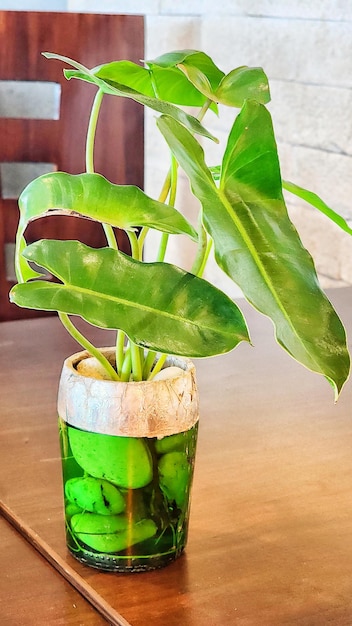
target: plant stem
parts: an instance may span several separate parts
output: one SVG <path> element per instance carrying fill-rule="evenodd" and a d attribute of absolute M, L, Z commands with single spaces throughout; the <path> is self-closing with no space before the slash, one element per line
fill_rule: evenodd
<path fill-rule="evenodd" d="M 122 366 L 120 376 L 122 382 L 127 382 L 130 380 L 131 370 L 131 352 L 130 348 L 127 348 L 125 352 L 123 365 Z"/>
<path fill-rule="evenodd" d="M 95 173 L 94 162 L 94 148 L 97 124 L 104 93 L 100 88 L 95 95 L 92 107 L 88 126 L 86 142 L 86 173 Z M 107 224 L 102 224 L 109 247 L 114 249 L 118 249 L 117 243 L 114 231 L 111 225 Z"/>
<path fill-rule="evenodd" d="M 131 356 L 131 360 L 133 380 L 136 381 L 141 381 L 142 379 L 142 367 L 140 351 L 139 346 L 138 346 L 134 343 L 130 341 Z"/>
<path fill-rule="evenodd" d="M 151 372 L 148 377 L 148 380 L 152 380 L 156 375 L 162 368 L 165 362 L 169 355 L 167 354 L 162 354 L 158 360 L 155 366 Z"/>
<path fill-rule="evenodd" d="M 96 94 L 93 103 L 90 116 L 87 133 L 86 142 L 86 173 L 94 173 L 94 148 L 96 131 L 99 114 L 104 94 L 100 88 Z"/>
<path fill-rule="evenodd" d="M 175 155 L 171 155 L 170 179 L 170 191 L 169 200 L 168 204 L 173 207 L 174 207 L 176 198 L 177 184 L 178 178 L 178 164 L 174 156 Z"/>
<path fill-rule="evenodd" d="M 168 196 L 170 190 L 171 182 L 171 168 L 170 168 L 166 176 L 160 193 L 158 199 L 159 202 L 165 202 Z"/>
<path fill-rule="evenodd" d="M 206 250 L 203 258 L 202 263 L 196 275 L 199 277 L 202 277 L 208 260 L 209 256 L 213 243 L 212 239 L 208 239 Z"/>
<path fill-rule="evenodd" d="M 201 210 L 198 217 L 198 242 L 197 253 L 191 269 L 191 271 L 194 275 L 199 276 L 203 274 L 207 260 L 208 259 L 211 247 L 212 240 L 208 241 L 208 237 L 202 222 L 202 215 Z M 208 248 L 210 242 L 210 248 Z"/>
<path fill-rule="evenodd" d="M 98 89 L 93 102 L 88 127 L 86 141 L 86 150 L 85 154 L 86 172 L 91 174 L 95 172 L 94 161 L 94 151 L 96 131 L 101 106 L 104 95 L 102 90 Z M 84 338 L 85 342 L 89 343 L 89 347 L 85 346 L 102 364 L 109 373 L 110 377 L 116 380 L 120 380 L 118 375 L 107 360 L 97 349 Z M 102 225 L 107 241 L 109 247 L 118 251 L 118 246 L 116 237 L 113 228 L 110 224 L 103 223 Z M 118 373 L 123 363 L 118 360 L 119 355 L 116 347 L 116 369 Z M 120 342 L 124 343 L 124 333 L 120 338 Z M 123 362 L 123 347 L 122 349 L 122 360 Z M 119 340 L 119 330 L 117 341 Z M 82 344 L 82 342 L 77 339 Z M 67 317 L 66 324 L 68 319 Z"/>
<path fill-rule="evenodd" d="M 109 247 L 113 249 L 118 250 L 118 246 L 115 234 L 113 228 L 110 224 L 102 223 L 104 224 L 102 224 L 107 241 Z"/>
<path fill-rule="evenodd" d="M 165 257 L 169 237 L 168 233 L 162 233 L 159 244 L 158 253 L 157 252 L 156 262 L 163 262 Z"/>
<path fill-rule="evenodd" d="M 202 121 L 204 117 L 212 103 L 212 101 L 211 99 L 207 99 L 202 106 L 197 116 L 198 121 Z"/>
<path fill-rule="evenodd" d="M 164 202 L 166 201 L 172 186 L 172 179 L 176 172 L 177 174 L 177 164 L 176 159 L 172 156 L 171 167 L 167 173 L 160 193 L 158 199 L 159 202 Z M 149 229 L 148 227 L 143 227 L 140 233 L 138 238 L 139 252 L 139 257 L 141 261 L 143 258 L 143 249 L 145 238 L 148 233 Z M 157 259 L 162 261 L 165 255 L 166 247 L 168 239 L 168 235 L 165 233 L 163 233 L 161 243 L 160 244 L 159 253 Z M 176 183 L 173 197 L 172 202 L 174 203 L 176 191 Z M 160 259 L 158 258 L 160 253 Z"/>
<path fill-rule="evenodd" d="M 58 315 L 60 320 L 67 331 L 76 341 L 94 357 L 95 357 L 108 373 L 110 378 L 117 381 L 120 379 L 117 373 L 114 369 L 111 364 L 105 356 L 93 345 L 89 341 L 85 336 L 81 334 L 71 321 L 66 313 L 58 312 Z"/>
<path fill-rule="evenodd" d="M 200 211 L 198 218 L 198 247 L 196 257 L 192 266 L 191 272 L 200 278 L 203 275 L 209 255 L 211 250 L 212 244 L 212 240 L 208 238 L 207 233 L 203 225 L 202 218 L 202 211 Z M 198 113 L 197 118 L 200 121 L 202 121 L 213 100 L 207 99 Z"/>
<path fill-rule="evenodd" d="M 148 351 L 147 355 L 144 361 L 143 371 L 142 376 L 143 376 L 143 380 L 147 380 L 155 360 L 157 352 L 151 350 L 149 351 Z"/>
<path fill-rule="evenodd" d="M 120 328 L 117 332 L 116 349 L 116 357 L 115 355 L 116 362 L 116 369 L 119 376 L 122 369 L 124 358 L 124 350 L 125 334 Z"/>
<path fill-rule="evenodd" d="M 141 252 L 136 233 L 132 230 L 126 230 L 126 232 L 128 236 L 131 248 L 131 255 L 133 259 L 140 260 L 140 254 Z"/>
<path fill-rule="evenodd" d="M 142 262 L 143 258 L 143 249 L 146 236 L 147 235 L 149 231 L 149 227 L 145 227 L 147 226 L 143 227 L 142 228 L 138 238 L 139 254 L 139 258 Z"/>
<path fill-rule="evenodd" d="M 170 207 L 175 205 L 177 186 L 177 179 L 178 165 L 175 157 L 171 154 L 171 165 L 166 179 L 169 185 L 168 194 L 169 192 L 169 198 L 168 203 Z M 169 233 L 162 233 L 158 252 L 156 261 L 160 262 L 164 261 L 166 253 L 169 237 Z"/>

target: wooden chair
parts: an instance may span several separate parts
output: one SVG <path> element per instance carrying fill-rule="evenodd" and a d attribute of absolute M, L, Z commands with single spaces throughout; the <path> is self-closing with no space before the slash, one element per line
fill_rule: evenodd
<path fill-rule="evenodd" d="M 106 62 L 121 59 L 141 60 L 144 54 L 144 22 L 141 16 L 126 16 L 62 13 L 0 11 L 0 116 L 5 115 L 0 120 L 0 321 L 37 316 L 38 312 L 21 309 L 9 303 L 8 292 L 14 282 L 12 257 L 18 218 L 18 196 L 28 179 L 49 170 L 64 170 L 74 174 L 85 170 L 85 137 L 91 104 L 95 94 L 94 87 L 78 80 L 67 81 L 63 75 L 63 64 L 54 60 L 47 60 L 40 53 L 44 51 L 55 52 L 75 59 L 90 67 Z M 95 169 L 113 182 L 143 186 L 143 108 L 130 100 L 108 96 L 104 99 L 98 124 L 95 157 Z M 53 236 L 64 239 L 82 237 L 87 244 L 95 246 L 105 245 L 105 241 L 101 227 L 87 220 L 52 217 L 48 219 L 35 221 L 27 230 L 27 240 Z M 33 112 L 26 112 L 27 88 L 42 80 L 41 88 L 56 96 L 61 90 L 59 119 L 44 119 L 49 116 L 41 111 L 47 99 L 42 96 L 40 106 L 34 106 L 41 119 L 33 119 Z M 17 93 L 17 104 L 7 113 L 2 113 L 4 102 L 11 89 Z M 6 180 L 9 171 L 13 172 L 18 189 L 13 189 L 13 182 Z M 127 250 L 127 241 L 119 242 Z"/>

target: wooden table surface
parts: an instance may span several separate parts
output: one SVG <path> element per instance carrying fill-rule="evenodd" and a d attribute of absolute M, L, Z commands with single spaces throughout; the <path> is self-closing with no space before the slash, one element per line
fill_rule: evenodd
<path fill-rule="evenodd" d="M 56 414 L 57 384 L 63 358 L 77 349 L 55 317 L 0 324 L 0 499 L 18 520 L 22 520 L 84 584 L 107 603 L 112 622 L 134 626 L 324 626 L 328 624 L 352 626 L 352 382 L 348 381 L 337 404 L 333 400 L 333 391 L 324 379 L 293 362 L 274 342 L 271 323 L 240 301 L 249 323 L 254 348 L 244 343 L 228 355 L 196 362 L 201 399 L 201 416 L 188 545 L 184 556 L 164 569 L 142 574 L 103 573 L 79 564 L 66 552 L 63 519 L 61 475 Z M 2 544 L 0 554 L 0 621 L 2 626 L 69 624 L 87 625 L 104 623 L 104 618 L 4 520 L 0 519 Z M 330 296 L 352 337 L 352 288 L 330 291 Z M 110 343 L 106 333 L 94 330 L 99 345 Z"/>
<path fill-rule="evenodd" d="M 3 626 L 40 625 L 71 625 L 84 624 L 88 626 L 106 625 L 106 620 L 58 573 L 36 552 L 32 548 L 4 519 L 0 517 L 0 533 L 1 539 L 0 562 L 0 622 Z"/>

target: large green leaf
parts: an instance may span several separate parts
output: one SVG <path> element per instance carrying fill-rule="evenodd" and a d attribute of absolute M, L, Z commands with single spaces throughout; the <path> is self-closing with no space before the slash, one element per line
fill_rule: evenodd
<path fill-rule="evenodd" d="M 160 113 L 168 115 L 176 119 L 182 124 L 186 126 L 191 132 L 207 137 L 217 142 L 217 139 L 208 131 L 204 127 L 195 117 L 189 114 L 170 103 L 156 98 L 145 95 L 125 85 L 109 80 L 105 80 L 99 77 L 99 73 L 104 66 L 91 70 L 71 59 L 67 57 L 53 53 L 44 53 L 47 58 L 60 60 L 76 68 L 75 70 L 63 71 L 67 79 L 75 78 L 89 82 L 94 84 L 105 93 L 117 96 L 129 98 Z"/>
<path fill-rule="evenodd" d="M 248 334 L 243 317 L 237 306 L 224 294 L 209 283 L 175 266 L 164 263 L 141 263 L 111 248 L 92 249 L 77 241 L 62 241 L 42 240 L 30 245 L 24 253 L 27 259 L 45 268 L 64 283 L 58 284 L 42 280 L 19 284 L 12 289 L 10 297 L 17 305 L 38 309 L 59 311 L 80 316 L 92 324 L 100 327 L 114 329 L 121 328 L 136 344 L 158 351 L 194 357 L 203 357 L 226 352 L 235 347 L 241 340 L 248 340 Z"/>
<path fill-rule="evenodd" d="M 160 117 L 158 125 L 180 164 L 190 178 L 193 191 L 203 204 L 204 224 L 213 239 L 216 258 L 219 265 L 241 288 L 254 307 L 271 318 L 275 326 L 277 340 L 294 358 L 313 371 L 323 374 L 334 385 L 336 395 L 349 375 L 349 361 L 344 328 L 331 304 L 319 286 L 311 257 L 304 248 L 294 227 L 289 219 L 283 198 L 277 152 L 270 115 L 264 106 L 254 101 L 247 101 L 234 123 L 223 159 L 220 189 L 214 183 L 211 173 L 205 164 L 203 150 L 187 131 L 170 118 Z"/>
<path fill-rule="evenodd" d="M 93 70 L 96 76 L 113 84 L 125 85 L 151 98 L 157 98 L 164 101 L 179 105 L 195 106 L 200 107 L 204 104 L 206 97 L 193 86 L 182 71 L 175 67 L 160 67 L 156 65 L 151 65 L 149 69 L 128 61 L 115 61 L 102 66 L 97 70 Z"/>
<path fill-rule="evenodd" d="M 171 234 L 185 234 L 196 240 L 197 236 L 195 229 L 175 208 L 155 200 L 146 195 L 140 188 L 130 185 L 117 185 L 110 182 L 100 174 L 92 173 L 73 175 L 63 172 L 53 172 L 37 178 L 27 185 L 19 198 L 20 216 L 21 227 L 27 225 L 29 221 L 52 213 L 82 216 L 123 229 L 128 229 L 141 226 L 147 226 Z"/>
<path fill-rule="evenodd" d="M 19 198 L 20 218 L 18 230 L 16 256 L 16 265 L 18 278 L 22 281 L 30 278 L 28 266 L 20 254 L 24 240 L 24 232 L 29 222 L 35 219 L 48 215 L 56 214 L 82 216 L 123 229 L 130 229 L 134 227 L 146 226 L 172 234 L 185 234 L 196 240 L 197 235 L 195 230 L 177 210 L 170 206 L 159 202 L 149 197 L 137 187 L 133 186 L 115 185 L 99 174 L 87 174 L 73 175 L 62 172 L 54 172 L 39 177 L 30 183 L 24 190 Z"/>

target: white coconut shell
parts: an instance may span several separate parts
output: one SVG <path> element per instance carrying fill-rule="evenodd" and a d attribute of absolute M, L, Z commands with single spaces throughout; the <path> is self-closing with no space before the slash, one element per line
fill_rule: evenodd
<path fill-rule="evenodd" d="M 91 359 L 89 353 L 81 352 L 73 355 L 64 361 L 59 387 L 58 406 L 59 416 L 69 424 L 93 432 L 134 437 L 162 437 L 188 430 L 199 420 L 199 404 L 194 364 L 190 360 L 173 357 L 167 359 L 164 369 L 151 381 L 131 382 L 119 382 L 88 376 L 86 366 L 80 364 L 79 368 L 85 370 L 85 376 L 78 371 L 78 364 Z M 114 352 L 112 348 L 102 348 L 103 353 L 111 360 Z"/>

